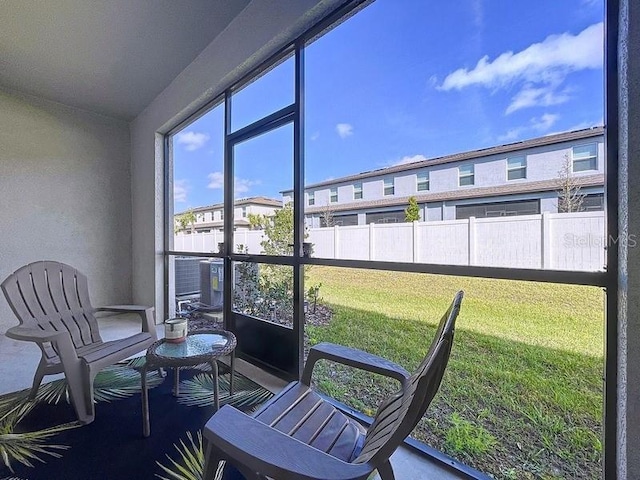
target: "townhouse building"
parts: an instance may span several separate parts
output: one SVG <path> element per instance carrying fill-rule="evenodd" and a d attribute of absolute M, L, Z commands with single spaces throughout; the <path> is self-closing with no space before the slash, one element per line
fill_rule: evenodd
<path fill-rule="evenodd" d="M 237 199 L 234 203 L 234 228 L 237 230 L 250 229 L 249 215 L 252 214 L 258 215 L 271 216 L 278 210 L 282 208 L 282 201 L 275 199 L 264 197 L 249 197 L 247 198 Z M 224 223 L 224 203 L 218 203 L 212 205 L 193 208 L 189 210 L 183 211 L 174 215 L 174 219 L 176 219 L 188 211 L 194 212 L 196 222 L 177 232 L 177 234 L 206 233 L 214 231 L 223 231 Z"/>
<path fill-rule="evenodd" d="M 305 186 L 305 218 L 309 228 L 325 226 L 328 217 L 334 225 L 361 225 L 373 223 L 405 222 L 405 211 L 410 197 L 414 196 L 419 204 L 421 221 L 430 221 L 535 214 L 561 211 L 561 184 L 568 176 L 583 197 L 580 210 L 603 210 L 604 203 L 604 127 L 595 127 L 541 137 L 523 141 L 390 167 L 334 179 Z M 292 200 L 293 191 L 281 191 L 284 203 Z"/>

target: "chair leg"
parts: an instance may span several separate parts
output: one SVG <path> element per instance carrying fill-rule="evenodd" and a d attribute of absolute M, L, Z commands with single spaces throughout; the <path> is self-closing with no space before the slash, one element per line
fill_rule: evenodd
<path fill-rule="evenodd" d="M 381 480 L 395 480 L 395 478 L 393 470 L 390 461 L 387 459 L 383 464 L 379 466 L 377 470 L 380 476 Z"/>
<path fill-rule="evenodd" d="M 36 396 L 40 385 L 45 375 L 46 370 L 46 366 L 41 360 L 37 368 L 36 372 L 34 376 L 32 387 L 29 393 L 29 399 L 33 400 Z"/>
<path fill-rule="evenodd" d="M 88 370 L 88 366 L 82 362 L 78 361 L 72 365 L 65 366 L 65 375 L 69 390 L 70 397 L 78 418 L 78 421 L 82 424 L 88 424 L 92 422 L 95 417 L 93 401 L 93 377 Z"/>

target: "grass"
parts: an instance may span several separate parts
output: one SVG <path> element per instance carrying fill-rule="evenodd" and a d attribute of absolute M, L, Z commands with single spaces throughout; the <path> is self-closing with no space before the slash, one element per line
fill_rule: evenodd
<path fill-rule="evenodd" d="M 437 323 L 458 289 L 465 293 L 449 367 L 439 393 L 413 436 L 497 478 L 568 478 L 585 479 L 600 478 L 601 453 L 604 298 L 600 288 L 588 287 L 322 267 L 313 267 L 309 273 L 309 284 L 322 283 L 320 296 L 334 311 L 332 322 L 326 327 L 307 326 L 311 343 L 330 341 L 363 349 L 396 361 L 410 370 L 420 362 L 433 335 Z M 379 401 L 395 389 L 393 382 L 322 363 L 315 378 L 318 386 L 333 396 L 372 416 Z"/>

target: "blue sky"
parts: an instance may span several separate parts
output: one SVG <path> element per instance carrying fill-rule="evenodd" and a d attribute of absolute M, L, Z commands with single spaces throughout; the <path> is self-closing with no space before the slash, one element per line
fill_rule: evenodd
<path fill-rule="evenodd" d="M 307 184 L 393 165 L 603 124 L 603 0 L 540 0 L 536 2 L 461 0 L 457 2 L 416 0 L 378 0 L 307 47 L 305 55 L 306 84 L 305 111 L 305 173 Z M 222 108 L 217 108 L 174 136 L 175 211 L 222 201 Z M 235 170 L 236 198 L 260 195 L 279 198 L 279 192 L 292 187 L 292 128 L 287 127 L 237 146 Z M 232 127 L 239 128 L 293 102 L 293 62 L 288 60 L 237 94 L 232 104 Z"/>

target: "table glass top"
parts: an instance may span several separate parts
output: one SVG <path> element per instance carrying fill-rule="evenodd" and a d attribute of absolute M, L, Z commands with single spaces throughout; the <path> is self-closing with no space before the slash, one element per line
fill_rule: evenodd
<path fill-rule="evenodd" d="M 218 334 L 193 334 L 187 336 L 186 341 L 179 343 L 174 343 L 164 342 L 157 346 L 155 353 L 160 356 L 174 358 L 185 358 L 193 356 L 197 356 L 206 354 L 223 347 L 229 342 L 229 338 L 224 335 Z"/>

